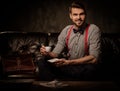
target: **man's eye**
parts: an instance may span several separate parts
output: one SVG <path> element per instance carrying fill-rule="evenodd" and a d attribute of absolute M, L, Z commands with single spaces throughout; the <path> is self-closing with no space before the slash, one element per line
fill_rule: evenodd
<path fill-rule="evenodd" d="M 81 13 L 80 15 L 85 15 L 85 13 Z"/>
<path fill-rule="evenodd" d="M 75 16 L 77 16 L 77 14 L 72 14 Z"/>

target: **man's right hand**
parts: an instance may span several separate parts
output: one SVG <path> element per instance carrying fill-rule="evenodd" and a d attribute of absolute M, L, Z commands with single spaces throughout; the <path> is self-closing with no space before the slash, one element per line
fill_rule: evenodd
<path fill-rule="evenodd" d="M 48 53 L 46 50 L 45 46 L 43 44 L 40 49 L 40 53 L 43 55 L 47 55 Z"/>

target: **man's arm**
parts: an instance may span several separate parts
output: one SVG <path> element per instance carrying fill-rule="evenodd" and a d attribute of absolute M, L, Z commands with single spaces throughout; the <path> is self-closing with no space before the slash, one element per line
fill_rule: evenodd
<path fill-rule="evenodd" d="M 80 64 L 93 63 L 93 64 L 97 63 L 97 59 L 93 56 L 91 55 L 87 55 L 89 56 L 85 56 L 81 58 L 77 59 L 70 60 L 70 64 Z"/>
<path fill-rule="evenodd" d="M 91 55 L 87 55 L 89 56 L 85 56 L 81 58 L 69 60 L 63 59 L 58 60 L 55 62 L 53 63 L 58 67 L 66 65 L 73 65 L 86 64 L 93 63 L 91 64 L 96 64 L 97 63 L 97 59 L 93 56 Z"/>

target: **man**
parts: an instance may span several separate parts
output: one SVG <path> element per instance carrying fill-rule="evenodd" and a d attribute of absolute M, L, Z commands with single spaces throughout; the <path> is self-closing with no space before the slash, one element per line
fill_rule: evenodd
<path fill-rule="evenodd" d="M 99 61 L 98 62 L 100 55 L 100 47 L 101 43 L 100 42 L 101 32 L 99 28 L 94 24 L 87 24 L 86 21 L 86 11 L 84 5 L 79 2 L 73 2 L 69 8 L 69 14 L 71 21 L 72 19 L 73 25 L 69 25 L 64 28 L 58 37 L 58 41 L 55 48 L 54 48 L 52 52 L 46 52 L 45 47 L 46 46 L 42 46 L 40 49 L 41 54 L 47 56 L 49 56 L 55 58 L 59 56 L 59 55 L 65 47 L 68 49 L 68 54 L 67 52 L 68 58 L 66 59 L 62 59 L 62 58 L 58 60 L 57 61 L 52 63 L 52 67 L 53 66 L 59 69 L 63 74 L 60 75 L 65 75 L 69 77 L 80 79 L 89 79 L 94 78 L 94 75 L 93 75 L 96 69 L 96 66 Z"/>

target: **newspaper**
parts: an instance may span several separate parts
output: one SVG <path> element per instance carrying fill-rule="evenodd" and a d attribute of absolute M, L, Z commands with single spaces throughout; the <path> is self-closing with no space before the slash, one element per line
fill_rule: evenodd
<path fill-rule="evenodd" d="M 69 86 L 68 84 L 61 82 L 55 79 L 55 80 L 48 82 L 41 82 L 38 84 L 45 87 L 56 88 L 60 88 L 64 87 Z"/>

